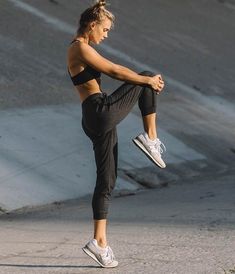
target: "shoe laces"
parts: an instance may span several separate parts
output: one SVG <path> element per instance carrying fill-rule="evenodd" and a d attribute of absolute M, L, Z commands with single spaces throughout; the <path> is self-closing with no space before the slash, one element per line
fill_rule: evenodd
<path fill-rule="evenodd" d="M 112 250 L 110 246 L 107 246 L 107 251 L 105 253 L 101 254 L 101 256 L 103 260 L 106 264 L 112 262 L 114 259 L 114 255 Z"/>
<path fill-rule="evenodd" d="M 155 144 L 151 145 L 150 144 L 150 148 L 151 152 L 157 152 L 158 154 L 162 154 L 165 150 L 166 152 L 166 148 L 164 144 L 158 139 L 157 138 Z"/>

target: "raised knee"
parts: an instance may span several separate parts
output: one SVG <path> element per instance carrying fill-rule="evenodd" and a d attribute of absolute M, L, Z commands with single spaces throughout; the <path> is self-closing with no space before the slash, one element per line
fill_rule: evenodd
<path fill-rule="evenodd" d="M 157 75 L 150 71 L 143 71 L 138 74 L 146 76 L 152 76 Z"/>

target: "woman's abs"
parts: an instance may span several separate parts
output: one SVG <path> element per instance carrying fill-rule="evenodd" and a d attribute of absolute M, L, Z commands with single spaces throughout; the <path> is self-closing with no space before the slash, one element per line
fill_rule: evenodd
<path fill-rule="evenodd" d="M 92 82 L 95 81 L 95 83 L 88 83 L 77 86 L 75 86 L 76 89 L 79 95 L 81 102 L 82 102 L 91 95 L 97 93 L 101 93 L 100 87 L 97 83 L 96 80 L 92 80 L 88 82 Z"/>

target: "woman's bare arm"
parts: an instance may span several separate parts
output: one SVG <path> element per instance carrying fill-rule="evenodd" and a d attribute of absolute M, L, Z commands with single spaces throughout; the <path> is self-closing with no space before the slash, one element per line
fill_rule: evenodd
<path fill-rule="evenodd" d="M 145 76 L 139 74 L 123 66 L 113 63 L 99 54 L 97 51 L 90 46 L 84 43 L 79 43 L 79 45 L 76 49 L 78 55 L 82 62 L 83 62 L 97 70 L 113 78 L 135 84 L 141 84 L 139 85 L 145 84 L 150 85 L 153 89 L 158 90 L 162 90 L 164 83 L 160 75 L 157 75 L 153 77 Z"/>

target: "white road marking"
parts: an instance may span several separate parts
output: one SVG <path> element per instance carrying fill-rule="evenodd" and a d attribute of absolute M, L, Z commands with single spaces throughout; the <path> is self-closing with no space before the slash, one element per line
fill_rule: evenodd
<path fill-rule="evenodd" d="M 235 10 L 235 4 L 231 3 L 224 2 L 226 3 L 223 4 L 228 8 L 232 10 Z"/>
<path fill-rule="evenodd" d="M 36 8 L 22 1 L 18 0 L 7 0 L 13 3 L 16 7 L 21 8 L 21 9 L 30 13 L 37 17 L 41 18 L 45 22 L 56 28 L 56 29 L 70 34 L 74 34 L 74 28 L 70 25 L 56 18 L 42 12 Z"/>
<path fill-rule="evenodd" d="M 206 96 L 190 87 L 164 74 L 164 78 L 167 84 L 178 90 L 177 92 L 183 93 L 185 97 L 188 96 L 199 103 L 206 106 L 211 109 L 218 111 L 218 110 L 229 117 L 235 117 L 234 105 L 220 97 L 215 96 L 211 97 Z M 7 0 L 12 2 L 15 6 L 24 10 L 40 18 L 58 30 L 59 30 L 68 34 L 74 35 L 76 31 L 76 28 L 65 22 L 61 20 L 42 12 L 36 8 L 20 0 Z M 119 58 L 121 60 L 128 63 L 134 65 L 139 71 L 144 70 L 153 71 L 160 74 L 159 70 L 135 59 L 126 54 L 107 45 L 103 44 L 104 45 L 100 45 L 100 48 L 109 54 Z"/>

